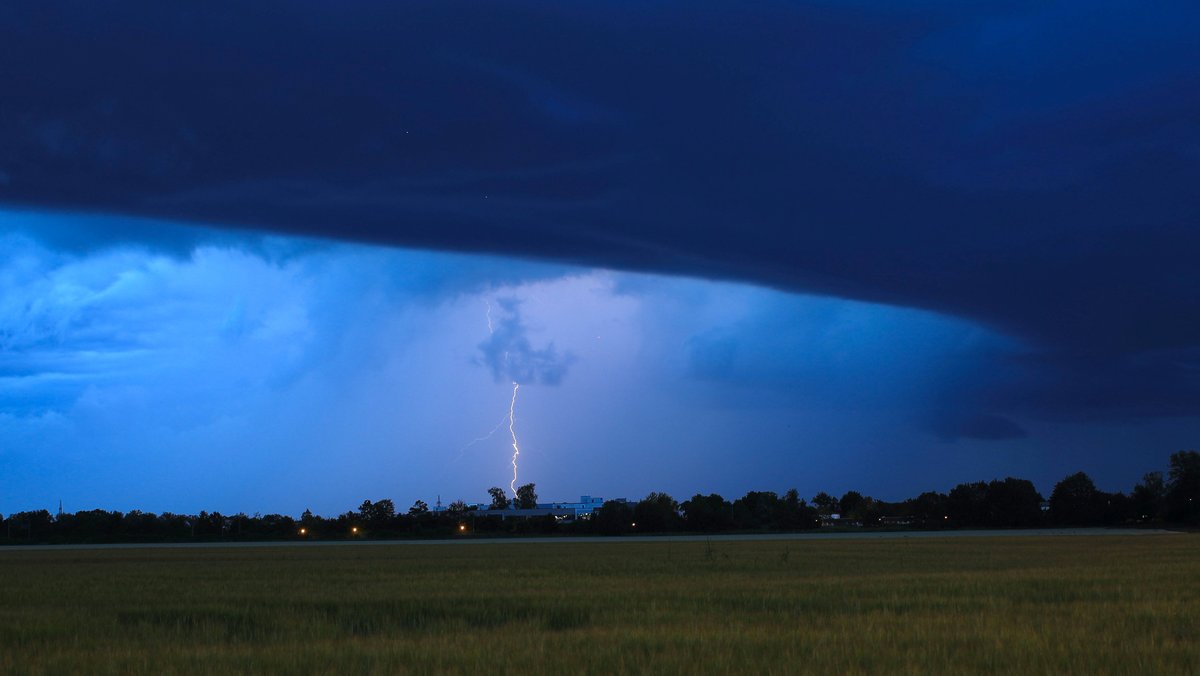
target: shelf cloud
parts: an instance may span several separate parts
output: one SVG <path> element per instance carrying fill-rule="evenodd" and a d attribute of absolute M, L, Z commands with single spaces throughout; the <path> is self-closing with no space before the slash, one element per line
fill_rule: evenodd
<path fill-rule="evenodd" d="M 1014 365 L 1025 385 L 991 393 L 988 406 L 1028 403 L 1069 417 L 1174 416 L 1200 408 L 1200 323 L 1180 320 L 1200 315 L 1200 199 L 1200 50 L 1194 37 L 1200 14 L 1195 2 L 1081 2 L 915 2 L 611 3 L 588 5 L 520 1 L 485 7 L 461 2 L 397 3 L 266 2 L 246 5 L 14 1 L 0 6 L 0 202 L 14 208 L 96 213 L 436 249 L 500 254 L 593 266 L 746 281 L 775 288 L 917 308 L 967 319 L 1024 341 L 1029 353 Z M 102 232 L 59 233 L 61 247 L 97 247 L 107 237 L 171 243 L 150 221 Z M 1002 418 L 980 417 L 957 426 L 979 437 L 1018 435 Z M 714 369 L 729 343 L 694 344 Z"/>

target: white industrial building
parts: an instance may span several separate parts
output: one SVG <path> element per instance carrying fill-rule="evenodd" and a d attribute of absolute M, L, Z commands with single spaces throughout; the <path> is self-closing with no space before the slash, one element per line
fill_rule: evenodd
<path fill-rule="evenodd" d="M 490 503 L 482 503 L 474 506 L 471 516 L 496 516 L 502 519 L 513 518 L 532 518 L 544 516 L 553 516 L 557 519 L 564 520 L 589 519 L 595 510 L 600 508 L 605 502 L 604 498 L 585 495 L 577 502 L 558 502 L 538 503 L 534 509 L 520 509 L 513 507 L 500 510 L 490 509 Z"/>

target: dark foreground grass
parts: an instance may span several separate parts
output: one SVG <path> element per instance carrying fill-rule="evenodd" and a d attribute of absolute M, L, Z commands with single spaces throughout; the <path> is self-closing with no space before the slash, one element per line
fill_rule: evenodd
<path fill-rule="evenodd" d="M 760 542 L 525 544 L 0 552 L 0 671 L 11 673 L 319 672 L 324 673 L 605 673 L 609 672 L 884 673 L 1200 673 L 1200 536 L 1165 536 Z"/>

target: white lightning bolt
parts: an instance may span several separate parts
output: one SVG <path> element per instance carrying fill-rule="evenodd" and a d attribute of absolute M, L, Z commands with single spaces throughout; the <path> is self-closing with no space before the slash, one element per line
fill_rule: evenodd
<path fill-rule="evenodd" d="M 513 478 L 509 486 L 514 498 L 516 497 L 516 483 L 518 479 L 518 459 L 520 454 L 519 443 L 515 431 L 515 409 L 518 392 L 520 386 L 518 382 L 513 381 L 513 393 L 507 418 L 514 453 L 511 462 L 513 469 Z M 491 437 L 503 424 L 503 418 L 496 428 L 483 437 L 477 438 L 465 446 L 459 453 L 459 457 L 472 445 Z M 487 324 L 490 335 L 494 335 L 494 326 L 491 314 L 492 309 L 490 300 L 485 299 Z M 504 355 L 505 363 L 509 362 L 509 353 L 507 350 Z"/>
<path fill-rule="evenodd" d="M 519 388 L 519 384 L 513 381 L 513 396 L 510 404 L 509 419 L 509 429 L 512 440 L 512 445 L 514 452 L 512 458 L 513 478 L 510 484 L 510 489 L 516 498 L 516 490 L 515 485 L 518 478 L 518 459 L 520 452 L 517 438 L 515 434 L 515 407 Z"/>
<path fill-rule="evenodd" d="M 476 438 L 469 442 L 461 448 L 454 461 L 456 463 L 462 459 L 468 449 L 476 444 L 490 439 L 508 420 L 509 416 L 505 415 L 490 432 L 482 436 Z"/>

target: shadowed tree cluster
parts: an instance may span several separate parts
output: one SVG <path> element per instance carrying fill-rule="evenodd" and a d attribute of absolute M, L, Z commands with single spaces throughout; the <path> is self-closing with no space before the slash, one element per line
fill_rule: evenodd
<path fill-rule="evenodd" d="M 797 531 L 820 527 L 967 528 L 1026 528 L 1044 526 L 1087 526 L 1167 523 L 1200 526 L 1200 452 L 1180 451 L 1171 456 L 1167 473 L 1149 472 L 1128 494 L 1103 492 L 1083 471 L 1067 476 L 1057 483 L 1046 501 L 1029 481 L 1015 478 L 959 484 L 946 493 L 928 492 L 901 502 L 886 502 L 851 490 L 838 497 L 820 491 L 808 503 L 793 488 L 781 496 L 771 491 L 751 491 L 731 502 L 716 494 L 697 494 L 681 503 L 665 493 L 652 492 L 640 501 L 613 500 L 606 502 L 588 518 L 568 520 L 545 514 L 523 519 L 495 513 L 535 508 L 538 497 L 533 483 L 519 487 L 512 501 L 502 488 L 492 487 L 482 511 L 458 499 L 444 509 L 432 509 L 421 499 L 400 513 L 391 499 L 364 500 L 358 509 L 328 519 L 306 510 L 298 519 L 279 514 L 231 515 L 203 511 L 196 515 L 93 510 L 53 515 L 45 510 L 19 512 L 0 519 L 0 544 L 221 541 L 427 537 L 476 534 L 587 534 L 760 532 Z"/>
<path fill-rule="evenodd" d="M 1002 480 L 961 484 L 950 491 L 944 501 L 944 520 L 947 526 L 955 527 L 1010 528 L 1033 527 L 1042 525 L 1044 520 L 1042 509 L 1043 498 L 1030 481 L 1010 477 Z"/>

